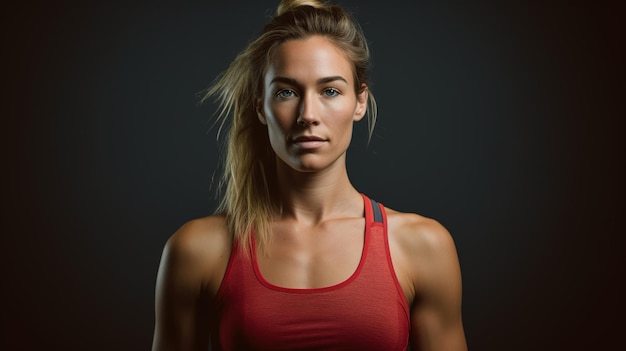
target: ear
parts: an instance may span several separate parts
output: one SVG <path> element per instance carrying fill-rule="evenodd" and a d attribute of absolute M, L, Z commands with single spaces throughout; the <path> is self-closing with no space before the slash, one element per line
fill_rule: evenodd
<path fill-rule="evenodd" d="M 367 110 L 368 95 L 368 88 L 366 83 L 362 83 L 359 91 L 357 95 L 357 102 L 353 119 L 355 122 L 360 120 L 364 117 Z"/>
<path fill-rule="evenodd" d="M 263 108 L 262 99 L 258 98 L 260 99 L 256 99 L 255 108 L 257 115 L 257 116 L 259 120 L 263 125 L 267 125 L 267 121 L 264 115 Z"/>

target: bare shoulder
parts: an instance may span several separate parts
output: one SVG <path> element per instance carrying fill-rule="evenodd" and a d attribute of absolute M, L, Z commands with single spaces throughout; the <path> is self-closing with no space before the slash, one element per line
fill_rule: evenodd
<path fill-rule="evenodd" d="M 232 239 L 223 216 L 209 216 L 189 221 L 182 226 L 168 239 L 163 251 L 162 264 L 165 263 L 176 272 L 200 281 L 206 286 L 213 290 L 220 284 L 223 273 L 227 264 L 232 246 Z"/>
<path fill-rule="evenodd" d="M 206 256 L 206 254 L 217 253 L 228 246 L 230 246 L 231 237 L 227 228 L 225 218 L 221 216 L 214 215 L 196 219 L 189 221 L 179 228 L 169 239 L 166 245 L 167 249 L 178 252 L 195 256 L 195 255 Z"/>
<path fill-rule="evenodd" d="M 387 210 L 389 246 L 396 275 L 411 308 L 412 334 L 413 345 L 415 349 L 442 350 L 467 350 L 461 316 L 462 287 L 460 269 L 455 245 L 449 231 L 435 220 L 415 214 Z"/>
<path fill-rule="evenodd" d="M 389 246 L 396 274 L 408 300 L 412 301 L 418 296 L 444 296 L 445 292 L 460 291 L 460 269 L 455 244 L 448 230 L 436 220 L 412 213 L 403 213 L 387 209 Z"/>
<path fill-rule="evenodd" d="M 404 213 L 389 209 L 386 209 L 388 220 L 390 238 L 396 241 L 401 246 L 411 251 L 411 254 L 417 256 L 427 256 L 445 253 L 451 250 L 456 252 L 452 237 L 446 228 L 436 220 L 412 213 Z"/>
<path fill-rule="evenodd" d="M 185 224 L 170 237 L 164 247 L 158 272 L 156 288 L 155 313 L 156 318 L 153 350 L 186 350 L 197 349 L 191 345 L 206 345 L 209 341 L 210 315 L 206 313 L 209 309 L 210 301 L 215 297 L 225 271 L 230 254 L 231 241 L 223 216 L 210 216 L 204 218 L 193 220 Z"/>

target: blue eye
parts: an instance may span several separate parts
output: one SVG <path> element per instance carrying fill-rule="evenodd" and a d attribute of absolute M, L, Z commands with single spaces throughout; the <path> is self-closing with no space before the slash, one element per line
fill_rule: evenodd
<path fill-rule="evenodd" d="M 281 89 L 283 90 L 279 90 L 275 95 L 280 98 L 287 99 L 285 98 L 290 98 L 294 96 L 295 96 L 295 92 L 293 90 L 287 89 Z"/>
<path fill-rule="evenodd" d="M 340 91 L 334 88 L 328 88 L 323 91 L 323 95 L 327 96 L 328 97 L 332 97 L 336 96 L 340 94 Z"/>

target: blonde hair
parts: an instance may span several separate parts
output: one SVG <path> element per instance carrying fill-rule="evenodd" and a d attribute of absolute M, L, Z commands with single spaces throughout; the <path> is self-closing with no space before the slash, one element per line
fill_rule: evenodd
<path fill-rule="evenodd" d="M 252 229 L 260 247 L 264 249 L 269 241 L 270 219 L 282 210 L 277 195 L 275 155 L 271 147 L 266 129 L 257 118 L 256 103 L 263 95 L 263 77 L 277 47 L 285 41 L 319 35 L 326 37 L 341 49 L 352 64 L 356 92 L 361 92 L 366 81 L 370 53 L 360 26 L 340 7 L 313 0 L 284 0 L 279 3 L 276 15 L 264 28 L 263 33 L 246 47 L 208 90 L 202 100 L 215 97 L 220 106 L 218 110 L 219 136 L 224 126 L 229 123 L 226 156 L 223 166 L 223 173 L 219 186 L 222 196 L 219 206 L 216 212 L 225 215 L 229 228 L 244 249 L 250 246 Z M 368 89 L 369 104 L 367 109 L 369 137 L 371 137 L 377 114 L 375 98 Z"/>

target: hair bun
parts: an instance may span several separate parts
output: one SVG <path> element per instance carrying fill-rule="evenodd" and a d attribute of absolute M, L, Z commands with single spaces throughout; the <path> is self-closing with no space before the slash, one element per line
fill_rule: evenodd
<path fill-rule="evenodd" d="M 310 6 L 316 8 L 321 8 L 325 7 L 325 3 L 321 1 L 317 0 L 281 0 L 281 1 L 277 9 L 277 15 L 279 16 L 288 11 L 294 8 L 301 6 Z"/>

